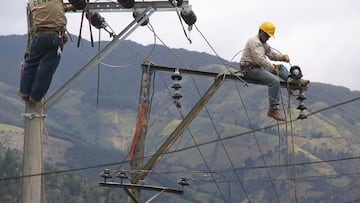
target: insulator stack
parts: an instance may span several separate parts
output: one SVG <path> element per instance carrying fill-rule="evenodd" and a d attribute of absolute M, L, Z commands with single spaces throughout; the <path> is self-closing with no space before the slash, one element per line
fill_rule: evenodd
<path fill-rule="evenodd" d="M 307 119 L 307 117 L 303 111 L 307 109 L 305 105 L 304 104 L 304 100 L 306 100 L 306 97 L 304 95 L 304 89 L 302 88 L 300 88 L 298 97 L 296 98 L 299 102 L 299 104 L 297 108 L 297 109 L 301 111 L 300 112 L 299 117 L 298 115 L 297 119 Z"/>
<path fill-rule="evenodd" d="M 172 86 L 173 89 L 175 90 L 173 95 L 172 97 L 174 102 L 177 107 L 177 108 L 181 108 L 181 105 L 179 100 L 183 97 L 181 93 L 180 94 L 180 90 L 182 87 L 180 83 L 182 79 L 182 77 L 178 69 L 176 69 L 174 73 L 171 77 L 171 78 L 174 82 L 174 84 Z"/>
<path fill-rule="evenodd" d="M 186 8 L 181 11 L 181 16 L 182 18 L 189 27 L 189 30 L 191 30 L 193 25 L 194 25 L 197 20 L 197 18 L 195 14 L 191 8 Z"/>

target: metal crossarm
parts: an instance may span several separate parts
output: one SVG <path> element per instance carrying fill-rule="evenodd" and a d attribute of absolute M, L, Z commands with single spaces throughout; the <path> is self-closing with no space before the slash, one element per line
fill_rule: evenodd
<path fill-rule="evenodd" d="M 171 193 L 176 194 L 183 195 L 184 191 L 182 190 L 173 189 L 165 187 L 156 186 L 150 185 L 144 185 L 127 183 L 107 182 L 102 182 L 104 183 L 99 183 L 99 186 L 104 187 L 108 187 L 123 188 L 125 191 L 129 196 L 134 203 L 138 203 L 137 197 L 136 197 L 129 191 L 133 189 L 138 190 L 144 190 L 157 191 L 158 193 L 156 194 L 148 200 L 147 199 L 146 203 L 150 203 L 152 201 L 160 195 L 165 192 L 167 193 Z"/>
<path fill-rule="evenodd" d="M 154 191 L 162 191 L 175 194 L 183 194 L 184 192 L 183 190 L 171 189 L 172 188 L 163 187 L 148 185 L 144 185 L 127 183 L 109 182 L 102 182 L 104 183 L 99 183 L 99 186 L 106 187 L 126 188 L 133 189 L 142 189 Z"/>
<path fill-rule="evenodd" d="M 173 72 L 176 70 L 178 70 L 183 74 L 195 75 L 200 76 L 213 77 L 213 78 L 217 77 L 220 73 L 216 72 L 202 71 L 198 70 L 194 70 L 176 67 L 172 67 L 155 65 L 152 63 L 148 61 L 144 61 L 142 65 L 144 68 L 147 67 L 151 69 L 156 71 Z M 254 84 L 263 85 L 261 82 L 254 80 L 249 79 L 243 76 L 243 73 L 239 71 L 239 72 L 230 73 L 225 73 L 225 79 L 236 80 L 240 82 L 246 81 L 245 82 Z M 299 84 L 294 82 L 290 82 L 288 85 L 286 81 L 281 81 L 281 87 L 287 88 L 289 84 L 290 89 L 295 90 L 300 89 L 305 90 L 308 88 L 305 86 L 299 86 Z"/>
<path fill-rule="evenodd" d="M 149 2 L 141 1 L 137 1 L 139 2 L 135 2 L 134 7 L 129 9 L 123 7 L 123 6 L 116 2 L 91 2 L 87 3 L 86 9 L 88 10 L 102 12 L 128 12 L 133 10 L 136 9 L 142 10 L 150 7 L 154 10 L 159 11 L 173 11 L 177 9 L 177 8 L 172 5 L 169 1 L 147 1 Z M 185 0 L 179 8 L 188 8 L 189 6 L 188 2 L 189 1 Z M 82 10 L 77 10 L 74 12 L 82 12 Z M 66 4 L 64 5 L 68 4 L 70 3 L 64 3 Z"/>

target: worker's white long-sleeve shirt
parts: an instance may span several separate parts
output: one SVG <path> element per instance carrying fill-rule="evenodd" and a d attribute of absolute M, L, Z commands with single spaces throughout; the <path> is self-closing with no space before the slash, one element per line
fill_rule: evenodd
<path fill-rule="evenodd" d="M 266 43 L 262 43 L 260 40 L 258 35 L 255 36 L 250 38 L 247 42 L 243 51 L 242 58 L 241 56 L 241 61 L 244 61 L 249 62 L 252 64 L 257 65 L 271 71 L 273 70 L 273 65 L 268 59 L 275 61 L 281 61 L 282 59 L 282 54 L 276 52 Z"/>

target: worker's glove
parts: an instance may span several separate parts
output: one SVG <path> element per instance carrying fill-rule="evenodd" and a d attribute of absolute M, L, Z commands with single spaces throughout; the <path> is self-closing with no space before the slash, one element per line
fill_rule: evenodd
<path fill-rule="evenodd" d="M 274 64 L 273 67 L 274 65 L 273 69 L 273 73 L 278 76 L 280 75 L 280 71 L 279 66 Z"/>
<path fill-rule="evenodd" d="M 282 61 L 287 62 L 289 63 L 290 61 L 289 56 L 285 54 L 286 55 L 282 55 Z"/>
<path fill-rule="evenodd" d="M 64 7 L 64 11 L 67 12 L 71 11 L 75 12 L 76 10 L 76 8 L 71 4 L 64 4 L 63 7 Z"/>

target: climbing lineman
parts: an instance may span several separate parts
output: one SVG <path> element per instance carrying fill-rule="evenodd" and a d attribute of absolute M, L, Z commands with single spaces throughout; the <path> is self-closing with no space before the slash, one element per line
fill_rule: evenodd
<path fill-rule="evenodd" d="M 25 64 L 21 72 L 20 88 L 18 94 L 24 101 L 30 101 L 35 103 L 41 101 L 47 92 L 51 83 L 53 75 L 59 64 L 64 45 L 67 41 L 67 37 L 65 34 L 65 28 L 67 21 L 65 14 L 66 11 L 75 10 L 72 5 L 65 6 L 62 0 L 50 0 L 52 1 L 44 0 L 30 0 L 28 5 L 30 12 L 28 12 L 28 21 L 31 25 L 28 35 L 31 35 L 31 41 L 29 51 L 30 52 L 25 54 Z"/>

